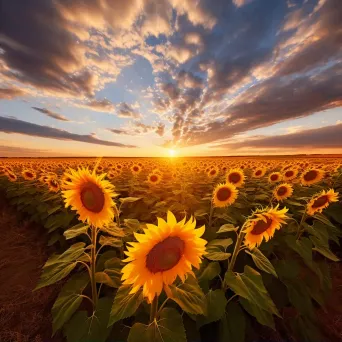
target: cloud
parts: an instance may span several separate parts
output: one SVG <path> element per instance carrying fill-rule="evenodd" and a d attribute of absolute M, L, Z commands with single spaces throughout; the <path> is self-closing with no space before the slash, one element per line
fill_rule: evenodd
<path fill-rule="evenodd" d="M 139 113 L 130 105 L 124 102 L 123 102 L 119 104 L 119 107 L 117 111 L 117 116 L 123 118 L 128 118 L 139 119 L 142 117 L 140 113 Z"/>
<path fill-rule="evenodd" d="M 0 99 L 10 100 L 15 98 L 17 97 L 21 97 L 26 95 L 26 92 L 18 88 L 14 87 L 10 88 L 0 88 Z"/>
<path fill-rule="evenodd" d="M 215 148 L 228 148 L 237 149 L 246 147 L 255 148 L 327 148 L 342 148 L 342 142 L 341 138 L 342 134 L 342 124 L 336 124 L 336 125 L 313 129 L 303 130 L 299 132 L 277 136 L 263 137 L 255 139 L 248 139 L 241 142 L 216 145 Z"/>
<path fill-rule="evenodd" d="M 0 117 L 0 132 L 9 133 L 14 133 L 27 135 L 31 136 L 62 140 L 76 141 L 81 142 L 102 145 L 106 146 L 125 147 L 136 147 L 131 145 L 125 145 L 120 143 L 98 139 L 93 135 L 82 135 L 71 133 L 67 131 L 45 126 L 35 124 L 20 120 L 9 118 L 4 117 Z"/>
<path fill-rule="evenodd" d="M 146 134 L 154 132 L 160 136 L 163 136 L 165 132 L 165 124 L 161 123 L 156 124 L 152 125 L 148 125 L 141 122 L 132 122 L 128 127 L 119 129 L 106 129 L 109 131 L 115 134 L 120 135 L 132 135 L 130 136 Z"/>
<path fill-rule="evenodd" d="M 100 112 L 110 113 L 114 113 L 115 109 L 115 107 L 113 103 L 109 100 L 107 99 L 97 100 L 95 99 L 88 102 L 84 103 L 75 104 L 76 106 L 92 110 Z"/>
<path fill-rule="evenodd" d="M 64 116 L 54 112 L 45 108 L 31 107 L 34 109 L 54 119 L 62 121 L 71 121 L 68 119 Z"/>
<path fill-rule="evenodd" d="M 0 155 L 3 157 L 19 157 L 23 156 L 28 157 L 41 156 L 43 155 L 48 156 L 50 153 L 50 151 L 43 149 L 36 149 L 20 147 L 12 146 L 0 145 Z"/>

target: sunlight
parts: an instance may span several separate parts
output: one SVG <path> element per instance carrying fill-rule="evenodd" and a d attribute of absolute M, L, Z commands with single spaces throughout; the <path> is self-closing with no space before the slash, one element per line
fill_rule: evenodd
<path fill-rule="evenodd" d="M 176 150 L 172 149 L 168 149 L 170 150 L 168 152 L 170 157 L 175 157 L 177 153 Z"/>

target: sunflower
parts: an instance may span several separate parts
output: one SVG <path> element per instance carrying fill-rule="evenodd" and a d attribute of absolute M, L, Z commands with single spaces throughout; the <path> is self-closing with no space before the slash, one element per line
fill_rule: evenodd
<path fill-rule="evenodd" d="M 237 187 L 241 187 L 244 183 L 246 177 L 241 169 L 232 169 L 227 173 L 226 180 L 227 182 L 232 184 L 236 186 Z"/>
<path fill-rule="evenodd" d="M 10 172 L 7 171 L 6 176 L 7 174 L 7 178 L 12 182 L 15 182 L 17 180 L 17 176 L 14 174 L 16 173 Z"/>
<path fill-rule="evenodd" d="M 193 274 L 192 270 L 192 266 L 198 269 L 205 251 L 206 240 L 200 238 L 203 234 L 205 230 L 205 226 L 195 230 L 196 224 L 196 220 L 192 217 L 186 222 L 185 217 L 182 221 L 178 222 L 173 214 L 169 211 L 167 214 L 167 222 L 158 217 L 158 226 L 147 223 L 147 229 L 144 229 L 144 234 L 134 234 L 138 242 L 127 242 L 131 245 L 125 253 L 129 257 L 122 261 L 130 263 L 122 268 L 122 283 L 132 285 L 131 294 L 135 293 L 143 286 L 143 296 L 147 298 L 149 302 L 153 301 L 154 297 L 160 295 L 163 288 L 167 290 L 169 286 L 176 280 L 177 276 L 184 282 L 187 274 Z"/>
<path fill-rule="evenodd" d="M 328 207 L 330 203 L 339 201 L 338 200 L 338 194 L 340 193 L 333 191 L 335 190 L 331 189 L 328 191 L 324 190 L 320 193 L 313 196 L 310 201 L 307 205 L 307 214 L 312 216 L 313 215 L 317 212 L 322 212 L 322 210 Z"/>
<path fill-rule="evenodd" d="M 53 177 L 51 177 L 47 179 L 46 184 L 48 185 L 49 191 L 54 192 L 58 192 L 60 188 L 60 186 L 57 179 Z"/>
<path fill-rule="evenodd" d="M 160 183 L 161 179 L 161 175 L 158 173 L 152 173 L 148 175 L 147 179 L 148 183 L 152 185 L 156 185 Z"/>
<path fill-rule="evenodd" d="M 214 167 L 210 169 L 209 170 L 207 173 L 207 174 L 209 178 L 213 178 L 217 176 L 218 174 L 218 168 Z"/>
<path fill-rule="evenodd" d="M 256 168 L 253 173 L 253 177 L 256 178 L 260 178 L 264 176 L 266 172 L 266 169 L 264 168 Z"/>
<path fill-rule="evenodd" d="M 289 217 L 285 214 L 288 210 L 285 206 L 282 210 L 278 210 L 278 205 L 274 208 L 258 209 L 254 211 L 251 217 L 247 220 L 245 224 L 245 228 L 244 232 L 246 233 L 245 238 L 245 245 L 252 249 L 256 246 L 259 246 L 262 242 L 264 238 L 266 242 L 267 241 L 274 236 L 275 230 L 279 230 L 281 228 L 281 224 L 285 223 L 285 221 Z"/>
<path fill-rule="evenodd" d="M 33 170 L 27 169 L 26 169 L 22 171 L 22 175 L 25 180 L 34 180 L 36 178 L 36 174 Z"/>
<path fill-rule="evenodd" d="M 72 169 L 65 174 L 73 181 L 64 186 L 65 190 L 62 193 L 66 207 L 71 206 L 73 210 L 77 211 L 80 220 L 96 227 L 100 227 L 112 221 L 114 214 L 113 208 L 115 205 L 111 197 L 115 196 L 114 187 L 110 182 L 104 179 L 107 174 L 96 175 L 93 171 L 92 173 L 86 168 L 81 168 L 76 171 Z"/>
<path fill-rule="evenodd" d="M 301 184 L 304 185 L 309 185 L 314 184 L 320 182 L 323 178 L 325 173 L 323 170 L 317 169 L 308 169 L 310 170 L 306 170 L 301 176 Z"/>
<path fill-rule="evenodd" d="M 294 177 L 295 179 L 298 173 L 298 170 L 296 169 L 290 169 L 292 170 L 288 170 L 284 172 L 283 176 L 283 180 L 285 181 L 289 181 L 294 179 Z"/>
<path fill-rule="evenodd" d="M 275 188 L 273 192 L 273 195 L 276 200 L 281 201 L 291 196 L 293 192 L 293 188 L 291 184 L 286 183 L 282 183 Z"/>
<path fill-rule="evenodd" d="M 282 177 L 281 173 L 279 172 L 274 172 L 270 174 L 268 178 L 268 181 L 271 183 L 275 183 L 281 181 Z"/>
<path fill-rule="evenodd" d="M 134 175 L 138 175 L 141 171 L 142 169 L 140 165 L 136 164 L 132 166 L 131 169 L 131 170 Z"/>
<path fill-rule="evenodd" d="M 230 183 L 225 183 L 227 184 L 218 184 L 214 190 L 213 193 L 212 200 L 215 207 L 225 207 L 234 203 L 238 195 L 238 191 L 234 185 Z"/>

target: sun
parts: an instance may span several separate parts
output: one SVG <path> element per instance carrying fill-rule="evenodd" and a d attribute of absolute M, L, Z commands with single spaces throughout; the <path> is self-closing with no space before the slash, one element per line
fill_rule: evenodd
<path fill-rule="evenodd" d="M 170 150 L 168 152 L 170 157 L 175 157 L 177 153 L 176 150 L 172 149 L 168 149 Z"/>

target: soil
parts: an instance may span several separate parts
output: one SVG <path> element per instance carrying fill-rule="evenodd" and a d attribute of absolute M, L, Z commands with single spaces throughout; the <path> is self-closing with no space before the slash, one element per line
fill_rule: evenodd
<path fill-rule="evenodd" d="M 36 291 L 33 291 L 37 284 L 41 271 L 43 265 L 48 258 L 49 252 L 47 248 L 47 237 L 43 230 L 31 223 L 25 222 L 18 222 L 16 214 L 6 203 L 3 196 L 0 193 L 0 227 L 1 231 L 0 246 L 0 273 L 1 277 L 0 288 L 0 342 L 60 342 L 64 340 L 59 336 L 52 337 L 52 332 L 51 325 L 52 320 L 50 312 L 53 304 L 59 292 L 60 285 L 46 287 Z"/>

